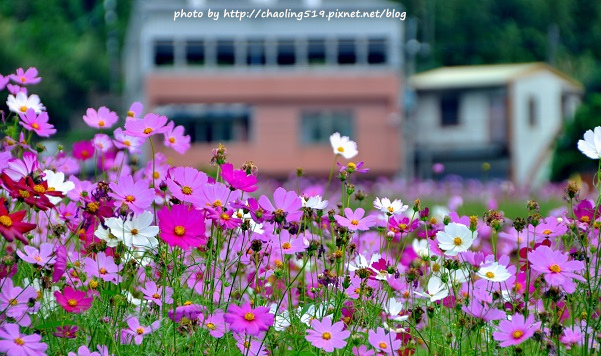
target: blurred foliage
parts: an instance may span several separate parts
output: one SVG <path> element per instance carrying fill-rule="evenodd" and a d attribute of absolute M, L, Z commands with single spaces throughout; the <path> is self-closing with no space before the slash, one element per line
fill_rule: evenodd
<path fill-rule="evenodd" d="M 567 179 L 575 172 L 589 172 L 591 176 L 595 173 L 597 169 L 598 161 L 592 160 L 581 153 L 577 148 L 578 141 L 582 139 L 585 132 L 601 125 L 601 94 L 597 93 L 588 96 L 578 110 L 573 120 L 568 121 L 565 126 L 563 134 L 557 142 L 554 149 L 553 162 L 551 168 L 551 181 L 559 181 Z"/>
<path fill-rule="evenodd" d="M 81 117 L 95 96 L 107 93 L 109 89 L 109 61 L 107 57 L 106 40 L 108 31 L 115 31 L 120 44 L 123 39 L 131 5 L 131 0 L 119 0 L 114 2 L 116 6 L 117 20 L 113 25 L 107 26 L 105 20 L 105 10 L 103 1 L 83 0 L 20 0 L 18 1 L 0 1 L 0 74 L 7 75 L 13 73 L 19 67 L 26 68 L 33 66 L 38 68 L 43 81 L 39 84 L 28 88 L 30 93 L 38 94 L 51 115 L 50 120 L 59 130 L 69 128 L 69 119 L 73 117 Z"/>
<path fill-rule="evenodd" d="M 589 91 L 601 91 L 601 1 L 580 0 L 396 0 L 406 8 L 407 16 L 417 18 L 417 38 L 420 42 L 429 44 L 432 49 L 417 57 L 417 70 L 420 71 L 440 66 L 540 61 L 546 61 L 584 83 Z"/>

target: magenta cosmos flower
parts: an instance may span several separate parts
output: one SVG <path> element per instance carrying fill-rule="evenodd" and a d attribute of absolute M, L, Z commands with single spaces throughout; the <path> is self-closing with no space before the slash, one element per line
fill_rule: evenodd
<path fill-rule="evenodd" d="M 302 201 L 294 191 L 286 191 L 284 188 L 280 187 L 274 191 L 274 204 L 264 195 L 261 196 L 259 200 L 259 205 L 265 210 L 273 214 L 274 221 L 280 223 L 285 221 L 290 222 L 299 222 L 303 214 L 301 210 L 302 206 Z"/>
<path fill-rule="evenodd" d="M 203 215 L 199 210 L 191 209 L 184 205 L 175 205 L 170 208 L 165 205 L 157 214 L 159 220 L 160 236 L 169 246 L 178 246 L 185 250 L 202 245 L 206 243 L 205 232 L 205 224 Z"/>
<path fill-rule="evenodd" d="M 124 204 L 130 208 L 134 213 L 138 214 L 142 213 L 146 209 L 150 207 L 155 197 L 155 191 L 148 187 L 148 182 L 145 180 L 138 180 L 136 183 L 131 175 L 125 175 L 120 177 L 117 184 L 111 182 L 109 186 L 113 192 L 108 194 L 116 201 L 117 205 L 121 205 Z"/>
<path fill-rule="evenodd" d="M 520 344 L 531 337 L 534 333 L 534 332 L 540 328 L 540 322 L 534 323 L 534 317 L 532 314 L 525 320 L 523 315 L 519 314 L 512 315 L 511 321 L 505 320 L 501 321 L 499 325 L 499 331 L 493 333 L 493 337 L 496 341 L 500 341 L 500 346 L 503 347 L 514 346 Z"/>
<path fill-rule="evenodd" d="M 568 262 L 569 256 L 559 251 L 554 251 L 545 245 L 541 245 L 528 255 L 528 260 L 530 261 L 532 269 L 543 274 L 546 281 L 553 286 L 562 286 L 567 293 L 573 293 L 576 287 L 573 281 L 574 278 L 583 282 L 587 281 L 583 277 L 573 272 L 584 270 L 584 266 L 583 262 L 574 260 Z"/>
<path fill-rule="evenodd" d="M 306 340 L 310 342 L 313 346 L 328 352 L 332 352 L 336 349 L 341 349 L 345 347 L 347 343 L 345 340 L 350 336 L 350 331 L 344 329 L 344 322 L 340 321 L 332 325 L 332 318 L 326 317 L 321 321 L 314 319 L 311 323 L 312 329 L 307 330 Z"/>
<path fill-rule="evenodd" d="M 166 116 L 160 116 L 154 113 L 150 113 L 145 115 L 143 119 L 131 119 L 126 121 L 124 134 L 136 137 L 141 137 L 146 138 L 151 136 L 155 134 L 164 133 L 167 129 L 166 124 L 168 120 Z"/>
<path fill-rule="evenodd" d="M 19 123 L 22 126 L 27 130 L 35 132 L 38 136 L 43 137 L 49 137 L 57 132 L 53 125 L 48 123 L 49 119 L 48 115 L 45 111 L 37 115 L 33 108 L 28 108 L 26 113 L 19 113 L 21 120 Z"/>
<path fill-rule="evenodd" d="M 0 353 L 1 353 L 11 356 L 13 355 L 18 356 L 22 355 L 33 356 L 39 356 L 46 355 L 45 351 L 48 347 L 47 344 L 40 342 L 42 338 L 40 335 L 36 334 L 29 335 L 21 334 L 17 324 L 5 324 L 0 330 Z"/>
<path fill-rule="evenodd" d="M 240 333 L 245 332 L 250 335 L 257 336 L 263 331 L 267 331 L 274 323 L 274 314 L 271 314 L 268 307 L 263 307 L 251 308 L 250 303 L 248 302 L 240 307 L 232 303 L 228 308 L 227 312 L 224 316 L 225 321 L 229 324 L 229 328 L 235 332 Z"/>
<path fill-rule="evenodd" d="M 252 175 L 247 175 L 244 170 L 234 170 L 232 164 L 226 163 L 221 166 L 222 170 L 221 174 L 225 182 L 229 184 L 231 188 L 235 189 L 239 189 L 245 192 L 255 192 L 258 188 L 256 185 L 258 180 L 256 176 Z"/>
<path fill-rule="evenodd" d="M 386 333 L 383 328 L 378 327 L 376 331 L 369 330 L 368 335 L 368 341 L 375 349 L 388 355 L 392 355 L 400 348 L 402 341 L 396 339 L 396 333 L 392 332 Z"/>
<path fill-rule="evenodd" d="M 118 117 L 116 113 L 110 110 L 106 107 L 102 106 L 97 111 L 91 108 L 87 108 L 86 115 L 83 116 L 83 119 L 90 127 L 102 129 L 111 127 L 118 121 Z"/>
<path fill-rule="evenodd" d="M 84 161 L 93 158 L 95 151 L 94 145 L 89 141 L 80 141 L 73 144 L 73 157 L 79 160 Z"/>
<path fill-rule="evenodd" d="M 342 226 L 347 228 L 352 231 L 356 231 L 358 230 L 365 231 L 374 226 L 376 222 L 376 218 L 373 216 L 368 216 L 363 219 L 365 212 L 363 208 L 357 208 L 354 213 L 351 208 L 345 208 L 345 217 L 339 215 L 335 215 L 335 218 L 338 224 Z"/>
<path fill-rule="evenodd" d="M 75 290 L 71 287 L 67 286 L 62 293 L 58 291 L 55 291 L 54 294 L 58 304 L 62 306 L 66 311 L 78 314 L 83 312 L 91 308 L 93 297 L 86 297 L 86 293 L 82 291 Z"/>

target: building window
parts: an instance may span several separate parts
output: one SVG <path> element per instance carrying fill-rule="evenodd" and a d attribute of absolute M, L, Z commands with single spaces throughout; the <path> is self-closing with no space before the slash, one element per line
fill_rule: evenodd
<path fill-rule="evenodd" d="M 334 110 L 323 110 L 318 109 L 314 110 L 306 110 L 301 113 L 301 135 L 303 144 L 325 144 L 329 143 L 329 138 L 333 133 L 338 132 L 344 136 L 353 137 L 354 129 L 354 122 L 353 115 L 351 110 L 342 110 L 338 109 Z"/>
<path fill-rule="evenodd" d="M 295 44 L 294 40 L 280 40 L 277 44 L 277 61 L 278 65 L 294 65 L 296 62 L 295 48 Z"/>
<path fill-rule="evenodd" d="M 194 41 L 186 41 L 186 61 L 188 65 L 205 65 L 205 57 L 204 42 L 202 41 L 192 40 Z"/>
<path fill-rule="evenodd" d="M 326 63 L 326 45 L 324 39 L 312 39 L 308 41 L 307 48 L 307 61 L 309 65 L 322 65 Z"/>
<path fill-rule="evenodd" d="M 533 127 L 537 125 L 538 119 L 538 103 L 535 97 L 531 96 L 530 96 L 528 100 L 528 121 L 530 126 Z"/>
<path fill-rule="evenodd" d="M 167 40 L 157 40 L 154 44 L 154 61 L 155 65 L 160 66 L 169 66 L 174 64 L 174 45 L 173 41 Z"/>
<path fill-rule="evenodd" d="M 266 53 L 265 44 L 263 40 L 249 40 L 247 46 L 246 61 L 247 65 L 252 66 L 260 66 L 265 65 L 266 61 Z"/>
<path fill-rule="evenodd" d="M 176 124 L 184 126 L 186 134 L 190 135 L 192 143 L 236 142 L 248 142 L 250 129 L 250 108 L 246 106 L 232 105 L 212 105 L 198 110 L 178 110 L 170 111 L 169 116 Z"/>
<path fill-rule="evenodd" d="M 385 64 L 387 61 L 387 46 L 388 48 L 387 40 L 383 38 L 380 39 L 374 38 L 368 40 L 368 56 L 367 60 L 369 64 Z"/>
<path fill-rule="evenodd" d="M 441 126 L 455 126 L 459 124 L 459 97 L 455 95 L 451 95 L 449 96 L 442 96 L 440 100 L 441 122 Z"/>
<path fill-rule="evenodd" d="M 357 58 L 355 45 L 355 41 L 352 39 L 339 39 L 338 42 L 338 49 L 337 62 L 344 65 L 347 64 L 354 64 L 357 62 Z"/>
<path fill-rule="evenodd" d="M 217 65 L 222 66 L 233 66 L 235 63 L 235 49 L 233 40 L 217 40 Z"/>

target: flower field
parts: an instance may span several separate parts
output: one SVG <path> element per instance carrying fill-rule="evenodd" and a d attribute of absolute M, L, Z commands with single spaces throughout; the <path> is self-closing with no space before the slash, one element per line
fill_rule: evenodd
<path fill-rule="evenodd" d="M 39 141 L 56 134 L 51 117 L 34 91 L 40 79 L 36 68 L 22 69 L 0 78 L 0 92 L 7 95 L 8 113 L 2 117 L 2 148 L 0 154 L 0 354 L 13 355 L 424 355 L 588 355 L 601 353 L 600 286 L 601 177 L 596 177 L 594 194 L 584 194 L 575 183 L 543 192 L 543 198 L 564 199 L 561 207 L 544 212 L 535 200 L 522 201 L 523 215 L 505 215 L 495 198 L 514 189 L 500 184 L 420 183 L 373 180 L 362 185 L 361 175 L 369 171 L 369 162 L 352 163 L 360 148 L 351 138 L 332 133 L 332 155 L 324 165 L 333 165 L 328 181 L 314 184 L 299 171 L 296 178 L 283 185 L 258 180 L 258 168 L 250 160 L 240 168 L 228 163 L 227 148 L 221 145 L 213 150 L 214 173 L 209 174 L 192 167 L 170 167 L 162 151 L 171 149 L 183 155 L 190 146 L 190 137 L 165 116 L 147 113 L 139 102 L 121 116 L 105 107 L 88 109 L 81 120 L 97 132 L 91 141 L 81 141 L 50 156 Z M 593 160 L 601 158 L 601 126 L 585 132 L 577 148 Z M 486 208 L 474 215 L 461 215 L 462 203 L 478 198 Z M 426 205 L 426 200 L 449 199 L 444 209 Z M 146 163 L 140 164 L 144 151 L 150 152 Z M 512 199 L 528 195 L 513 191 Z"/>

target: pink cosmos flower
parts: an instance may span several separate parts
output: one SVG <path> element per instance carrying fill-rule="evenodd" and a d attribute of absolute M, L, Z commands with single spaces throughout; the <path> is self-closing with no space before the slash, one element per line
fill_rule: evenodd
<path fill-rule="evenodd" d="M 297 235 L 292 235 L 286 230 L 281 230 L 278 236 L 277 234 L 272 237 L 272 242 L 281 249 L 281 253 L 285 255 L 289 255 L 294 254 L 305 251 L 308 246 L 308 240 L 306 243 L 303 236 Z"/>
<path fill-rule="evenodd" d="M 242 224 L 242 220 L 238 218 L 233 217 L 235 211 L 231 209 L 229 210 L 225 210 L 221 208 L 214 209 L 208 209 L 209 213 L 207 217 L 215 222 L 219 226 L 220 226 L 224 229 L 234 229 Z"/>
<path fill-rule="evenodd" d="M 21 92 L 25 94 L 26 96 L 28 93 L 27 88 L 18 85 L 8 84 L 6 86 L 7 90 L 8 88 L 9 93 L 16 96 L 17 94 Z M 9 78 L 7 77 L 6 77 L 7 79 Z"/>
<path fill-rule="evenodd" d="M 123 204 L 129 207 L 134 213 L 138 214 L 142 213 L 145 209 L 149 208 L 154 200 L 155 196 L 155 191 L 148 187 L 148 182 L 145 180 L 140 180 L 135 183 L 132 175 L 122 175 L 119 179 L 117 184 L 112 181 L 109 186 L 112 191 L 109 196 L 115 199 L 117 205 L 121 205 Z"/>
<path fill-rule="evenodd" d="M 35 248 L 28 245 L 24 246 L 24 253 L 17 249 L 17 253 L 22 260 L 29 263 L 43 267 L 52 265 L 56 259 L 54 255 L 55 245 L 48 243 L 42 243 L 39 250 Z"/>
<path fill-rule="evenodd" d="M 17 69 L 15 74 L 10 75 L 10 79 L 14 82 L 20 85 L 36 84 L 40 82 L 42 78 L 37 77 L 38 71 L 35 67 L 31 67 L 24 71 L 22 67 Z"/>
<path fill-rule="evenodd" d="M 517 313 L 511 317 L 511 321 L 505 320 L 501 321 L 499 325 L 499 331 L 493 333 L 493 337 L 496 341 L 500 341 L 500 346 L 505 347 L 518 345 L 530 338 L 534 333 L 535 331 L 539 329 L 541 324 L 540 322 L 534 323 L 534 315 L 530 314 L 526 320 L 523 315 Z"/>
<path fill-rule="evenodd" d="M 244 170 L 234 170 L 232 164 L 226 163 L 221 166 L 222 171 L 221 174 L 225 182 L 229 184 L 231 188 L 235 189 L 239 189 L 245 192 L 255 192 L 258 188 L 256 185 L 258 181 L 256 175 L 247 175 Z"/>
<path fill-rule="evenodd" d="M 111 139 L 108 135 L 104 134 L 96 134 L 93 139 L 92 142 L 96 150 L 100 152 L 106 153 L 107 152 L 113 147 L 113 143 Z"/>
<path fill-rule="evenodd" d="M 79 314 L 84 312 L 91 308 L 93 300 L 93 297 L 86 297 L 86 293 L 82 291 L 74 290 L 72 287 L 68 286 L 64 288 L 63 292 L 55 291 L 54 295 L 59 305 L 68 312 Z"/>
<path fill-rule="evenodd" d="M 143 109 L 143 104 L 140 102 L 134 102 L 130 107 L 127 113 L 127 120 L 129 120 L 133 118 L 138 118 L 141 116 Z"/>
<path fill-rule="evenodd" d="M 340 321 L 332 325 L 332 321 L 330 317 L 325 317 L 321 322 L 317 319 L 312 320 L 311 325 L 312 329 L 307 330 L 307 334 L 305 338 L 308 341 L 314 346 L 327 352 L 332 352 L 336 349 L 341 349 L 345 347 L 347 343 L 345 340 L 350 336 L 350 331 L 344 329 L 345 327 L 344 322 Z"/>
<path fill-rule="evenodd" d="M 126 320 L 129 327 L 130 328 L 122 330 L 122 334 L 121 343 L 126 344 L 131 343 L 132 339 L 136 345 L 140 345 L 143 341 L 144 335 L 151 333 L 159 329 L 160 325 L 160 320 L 155 321 L 149 326 L 141 326 L 139 320 L 135 317 L 130 317 Z"/>
<path fill-rule="evenodd" d="M 38 136 L 43 137 L 48 137 L 56 133 L 56 130 L 53 125 L 48 123 L 49 120 L 47 112 L 43 112 L 38 115 L 33 108 L 28 108 L 26 113 L 19 112 L 20 119 L 19 124 L 29 131 L 34 131 Z"/>
<path fill-rule="evenodd" d="M 224 311 L 217 309 L 214 313 L 202 321 L 202 325 L 209 330 L 210 335 L 216 338 L 221 338 L 226 332 L 226 325 L 224 317 Z"/>
<path fill-rule="evenodd" d="M 83 119 L 90 127 L 102 129 L 111 127 L 118 121 L 118 117 L 116 113 L 110 110 L 106 107 L 102 106 L 97 111 L 91 108 L 88 108 L 85 116 L 84 114 Z"/>
<path fill-rule="evenodd" d="M 224 316 L 225 321 L 229 324 L 229 328 L 235 332 L 240 333 L 246 332 L 247 334 L 255 336 L 259 335 L 263 331 L 267 331 L 274 323 L 274 314 L 271 314 L 268 307 L 262 307 L 252 308 L 248 301 L 245 305 L 239 306 L 232 304 L 228 308 L 227 312 Z"/>
<path fill-rule="evenodd" d="M 174 123 L 171 121 L 166 127 L 164 133 L 164 141 L 163 143 L 165 147 L 170 147 L 174 149 L 177 153 L 184 154 L 190 147 L 190 136 L 184 134 L 184 127 L 180 125 L 181 126 L 174 127 Z"/>
<path fill-rule="evenodd" d="M 124 134 L 136 137 L 140 137 L 147 138 L 151 136 L 156 134 L 163 133 L 167 130 L 166 124 L 168 120 L 166 116 L 160 116 L 154 113 L 150 113 L 145 115 L 143 119 L 135 119 L 127 120 L 125 124 L 125 129 Z"/>
<path fill-rule="evenodd" d="M 54 283 L 58 282 L 67 269 L 67 252 L 65 246 L 61 245 L 56 249 L 56 260 L 54 264 L 54 268 L 52 276 L 52 282 Z"/>
<path fill-rule="evenodd" d="M 391 331 L 390 333 L 386 333 L 383 328 L 378 327 L 376 331 L 370 330 L 368 332 L 368 341 L 375 349 L 388 355 L 392 355 L 400 348 L 402 341 L 396 339 L 396 333 Z"/>
<path fill-rule="evenodd" d="M 195 202 L 195 206 L 200 209 L 205 208 L 219 210 L 226 208 L 229 202 L 236 201 L 241 195 L 241 191 L 231 191 L 225 184 L 218 182 L 211 184 L 206 184 L 201 187 L 200 198 Z"/>
<path fill-rule="evenodd" d="M 37 292 L 34 287 L 30 286 L 24 289 L 13 285 L 13 281 L 9 278 L 0 280 L 0 286 L 3 286 L 0 290 L 0 309 L 4 314 L 6 316 L 14 319 L 22 325 L 26 324 L 28 325 L 30 321 L 29 316 L 26 314 L 29 308 L 28 303 L 30 299 L 37 299 Z M 25 319 L 22 322 L 21 319 Z"/>
<path fill-rule="evenodd" d="M 350 231 L 355 231 L 359 230 L 364 231 L 368 230 L 376 224 L 376 218 L 373 216 L 368 216 L 363 219 L 365 212 L 363 208 L 357 208 L 354 213 L 351 208 L 345 208 L 345 217 L 339 215 L 335 215 L 335 219 L 340 226 L 347 227 Z"/>
<path fill-rule="evenodd" d="M 362 345 L 358 347 L 357 346 L 353 347 L 352 351 L 354 356 L 372 356 L 375 354 L 373 350 L 368 350 L 366 346 L 364 345 Z"/>
<path fill-rule="evenodd" d="M 299 222 L 303 214 L 302 207 L 302 201 L 298 195 L 293 191 L 286 191 L 284 188 L 280 187 L 274 191 L 274 204 L 264 195 L 261 196 L 259 200 L 259 205 L 264 209 L 272 214 L 272 217 L 275 222 L 282 223 L 285 221 L 290 222 Z"/>
<path fill-rule="evenodd" d="M 48 345 L 39 341 L 43 338 L 38 334 L 33 334 L 29 335 L 21 334 L 17 324 L 4 324 L 0 330 L 0 353 L 6 354 L 8 356 L 26 356 L 45 356 Z"/>
<path fill-rule="evenodd" d="M 165 287 L 158 286 L 154 281 L 147 281 L 144 288 L 139 288 L 144 294 L 144 299 L 148 300 L 153 302 L 160 307 L 162 306 L 163 302 L 167 304 L 172 304 L 173 302 L 172 296 L 173 292 L 172 288 L 167 286 Z M 163 301 L 163 288 L 165 292 L 165 297 Z"/>
<path fill-rule="evenodd" d="M 13 158 L 8 160 L 8 167 L 4 169 L 4 173 L 8 175 L 13 181 L 18 181 L 22 178 L 27 176 L 36 171 L 41 171 L 40 166 L 36 154 L 26 151 L 23 155 L 22 159 Z"/>
<path fill-rule="evenodd" d="M 88 347 L 84 345 L 83 345 L 78 348 L 77 353 L 71 352 L 66 356 L 103 356 L 108 355 L 108 349 L 104 346 L 99 345 L 98 347 L 98 351 L 90 351 Z"/>
<path fill-rule="evenodd" d="M 178 246 L 185 250 L 206 244 L 204 216 L 200 211 L 190 208 L 184 205 L 175 205 L 170 208 L 165 205 L 157 214 L 159 220 L 160 236 L 169 246 Z"/>
<path fill-rule="evenodd" d="M 80 141 L 73 144 L 73 157 L 74 157 L 79 160 L 84 161 L 93 158 L 95 152 L 94 145 L 89 141 Z"/>
<path fill-rule="evenodd" d="M 127 149 L 130 153 L 135 154 L 141 152 L 141 148 L 144 143 L 144 138 L 138 137 L 133 136 L 125 134 L 121 128 L 117 128 L 113 133 L 114 138 L 113 142 L 118 149 Z"/>
<path fill-rule="evenodd" d="M 532 269 L 544 275 L 545 280 L 552 286 L 562 286 L 567 293 L 573 293 L 576 288 L 573 278 L 583 282 L 587 281 L 583 277 L 575 273 L 584 269 L 584 263 L 576 260 L 568 261 L 569 256 L 559 251 L 554 251 L 545 245 L 541 245 L 533 251 L 529 253 L 528 258 Z"/>
<path fill-rule="evenodd" d="M 8 76 L 5 77 L 0 74 L 0 91 L 4 90 L 10 79 Z"/>
<path fill-rule="evenodd" d="M 475 318 L 481 319 L 487 322 L 495 320 L 501 320 L 506 318 L 506 313 L 498 309 L 489 307 L 485 307 L 479 300 L 472 298 L 467 306 L 463 306 L 462 310 Z"/>
<path fill-rule="evenodd" d="M 105 281 L 110 282 L 117 284 L 121 281 L 121 276 L 117 275 L 122 269 L 124 265 L 119 265 L 115 264 L 113 256 L 108 256 L 103 252 L 99 252 L 96 256 L 96 260 L 86 256 L 85 262 L 85 266 L 84 270 L 88 276 L 93 276 L 101 279 Z"/>
<path fill-rule="evenodd" d="M 191 167 L 177 167 L 169 170 L 168 177 L 166 181 L 168 188 L 172 195 L 181 201 L 185 202 L 189 202 L 194 204 L 199 202 L 201 190 L 206 185 L 208 178 L 206 174 Z"/>

